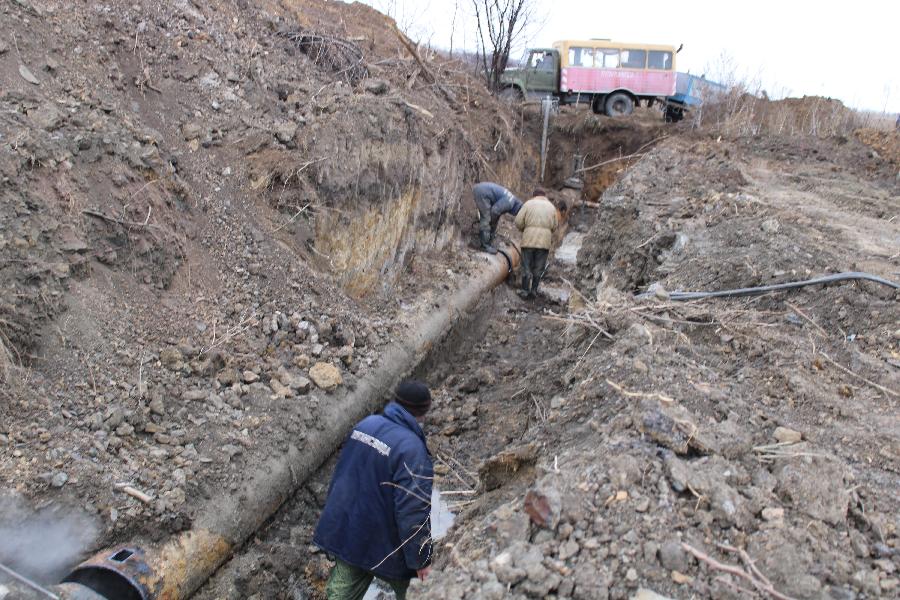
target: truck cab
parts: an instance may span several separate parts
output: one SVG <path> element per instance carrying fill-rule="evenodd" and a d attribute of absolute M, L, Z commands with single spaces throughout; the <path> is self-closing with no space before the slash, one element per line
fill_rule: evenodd
<path fill-rule="evenodd" d="M 527 50 L 525 62 L 519 67 L 505 69 L 501 76 L 502 95 L 510 99 L 516 99 L 537 98 L 559 94 L 559 78 L 560 58 L 559 51 L 554 48 L 536 48 Z"/>

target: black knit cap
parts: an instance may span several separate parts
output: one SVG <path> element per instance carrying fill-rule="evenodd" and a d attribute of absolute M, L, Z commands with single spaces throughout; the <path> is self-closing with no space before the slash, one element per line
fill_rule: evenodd
<path fill-rule="evenodd" d="M 431 405 L 431 395 L 427 386 L 422 382 L 415 380 L 404 380 L 396 388 L 394 400 L 414 416 L 421 417 L 427 413 Z"/>

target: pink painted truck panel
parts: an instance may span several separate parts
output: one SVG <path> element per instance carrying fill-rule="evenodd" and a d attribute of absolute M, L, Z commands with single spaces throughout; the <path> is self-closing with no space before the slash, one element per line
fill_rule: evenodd
<path fill-rule="evenodd" d="M 564 92 L 575 93 L 606 93 L 621 89 L 628 90 L 639 96 L 670 96 L 675 93 L 676 77 L 675 71 L 669 70 L 650 70 L 611 68 L 569 67 L 563 67 L 561 71 L 560 90 Z"/>

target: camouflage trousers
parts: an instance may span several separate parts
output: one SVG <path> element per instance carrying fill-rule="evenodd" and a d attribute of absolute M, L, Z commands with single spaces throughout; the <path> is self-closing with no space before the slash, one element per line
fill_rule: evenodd
<path fill-rule="evenodd" d="M 326 589 L 327 600 L 362 600 L 374 577 L 372 573 L 336 559 L 336 563 L 330 574 Z M 409 585 L 409 580 L 390 580 L 378 577 L 379 580 L 387 584 L 395 593 L 397 600 L 405 600 L 407 589 Z"/>

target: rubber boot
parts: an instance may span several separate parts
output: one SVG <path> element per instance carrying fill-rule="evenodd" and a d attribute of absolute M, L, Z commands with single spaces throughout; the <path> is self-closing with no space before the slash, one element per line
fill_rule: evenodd
<path fill-rule="evenodd" d="M 522 282 L 521 289 L 516 292 L 522 299 L 527 299 L 531 297 L 531 292 L 530 292 L 532 283 L 530 274 L 524 273 L 522 276 Z"/>
<path fill-rule="evenodd" d="M 480 238 L 482 250 L 490 254 L 496 254 L 497 250 L 491 243 L 490 231 L 486 230 L 480 230 Z"/>

